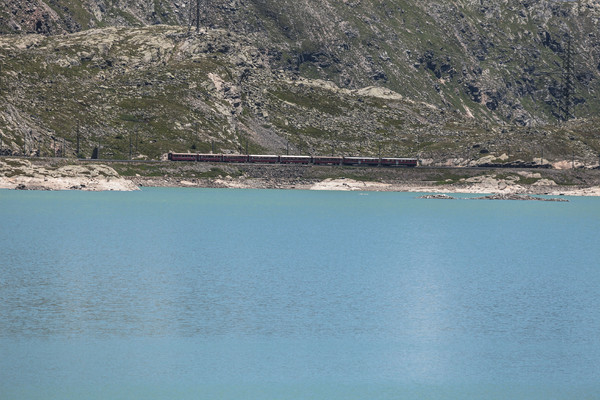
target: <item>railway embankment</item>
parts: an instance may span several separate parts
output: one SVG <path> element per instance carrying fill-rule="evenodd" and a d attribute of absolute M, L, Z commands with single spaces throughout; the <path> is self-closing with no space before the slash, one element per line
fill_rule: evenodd
<path fill-rule="evenodd" d="M 421 167 L 415 168 L 381 168 L 349 166 L 282 165 L 205 163 L 189 162 L 156 162 L 90 161 L 59 159 L 14 158 L 2 157 L 0 161 L 0 188 L 48 190 L 135 190 L 141 187 L 181 187 L 328 190 L 365 191 L 392 191 L 438 193 L 469 193 L 498 194 L 600 196 L 600 169 L 573 169 L 465 168 Z"/>

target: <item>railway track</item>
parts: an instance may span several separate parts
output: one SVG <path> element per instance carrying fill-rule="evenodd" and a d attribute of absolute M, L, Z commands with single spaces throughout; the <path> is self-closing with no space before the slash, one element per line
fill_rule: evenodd
<path fill-rule="evenodd" d="M 80 158 L 44 157 L 12 156 L 0 156 L 0 159 L 8 158 L 27 159 L 32 159 L 44 161 L 54 161 L 58 160 L 73 161 L 84 163 L 107 163 L 105 164 L 118 163 L 145 164 L 181 163 L 180 161 L 160 160 L 141 160 L 119 159 L 102 159 Z M 421 170 L 467 170 L 478 171 L 476 170 L 486 171 L 498 169 L 503 170 L 513 170 L 517 171 L 530 170 L 534 171 L 545 170 L 552 170 L 552 168 L 545 166 L 503 166 L 499 165 L 485 166 L 467 166 L 463 167 L 453 166 L 428 166 L 418 165 L 418 161 L 414 168 Z M 344 165 L 315 164 L 279 163 L 243 162 L 227 162 L 219 161 L 214 164 L 241 165 L 247 164 L 256 165 L 267 165 L 288 166 L 307 165 L 305 166 L 320 165 L 324 165 L 350 167 L 368 167 L 368 165 L 363 164 L 359 165 L 343 164 Z M 204 163 L 212 163 L 210 162 L 201 162 Z M 378 167 L 372 165 L 370 167 Z"/>

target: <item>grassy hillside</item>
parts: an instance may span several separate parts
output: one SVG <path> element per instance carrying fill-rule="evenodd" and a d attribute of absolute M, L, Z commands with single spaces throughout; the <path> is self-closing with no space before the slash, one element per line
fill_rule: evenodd
<path fill-rule="evenodd" d="M 183 25 L 189 18 L 186 2 L 156 1 L 55 2 L 8 1 L 0 5 L 1 20 L 0 53 L 0 127 L 3 152 L 49 155 L 64 151 L 71 155 L 88 156 L 99 146 L 101 156 L 115 158 L 142 157 L 157 158 L 168 151 L 297 152 L 319 154 L 365 154 L 418 155 L 439 162 L 459 163 L 505 153 L 509 160 L 572 159 L 593 163 L 600 149 L 596 127 L 600 66 L 598 31 L 600 6 L 594 1 L 571 2 L 510 0 L 504 1 L 330 1 L 252 0 L 203 3 L 200 35 Z M 573 63 L 572 122 L 560 122 L 564 106 L 563 70 L 570 37 Z M 16 33 L 37 31 L 45 35 Z"/>

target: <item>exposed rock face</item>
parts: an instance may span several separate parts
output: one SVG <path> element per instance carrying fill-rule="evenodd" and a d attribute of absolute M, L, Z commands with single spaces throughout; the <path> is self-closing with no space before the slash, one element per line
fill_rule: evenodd
<path fill-rule="evenodd" d="M 125 191 L 138 190 L 138 187 L 131 182 L 120 177 L 115 170 L 107 166 L 94 164 L 74 165 L 66 165 L 58 168 L 41 166 L 24 159 L 6 159 L 0 162 L 0 188 L 24 190 L 84 190 L 97 191 L 112 190 Z"/>
<path fill-rule="evenodd" d="M 51 34 L 73 33 L 86 29 L 102 26 L 135 26 L 168 23 L 176 24 L 187 20 L 184 9 L 187 4 L 187 0 L 166 1 L 133 0 L 94 0 L 90 1 L 82 0 L 67 1 L 49 0 L 5 0 L 0 5 L 0 13 L 3 17 L 0 23 L 0 33 L 28 33 Z"/>

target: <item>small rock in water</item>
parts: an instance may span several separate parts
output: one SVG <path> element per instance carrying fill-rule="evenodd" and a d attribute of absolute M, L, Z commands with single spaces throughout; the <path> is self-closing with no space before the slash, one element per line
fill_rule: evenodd
<path fill-rule="evenodd" d="M 543 201 L 566 202 L 570 201 L 566 199 L 550 198 L 544 198 L 521 194 L 496 194 L 487 196 L 470 198 L 476 200 L 524 200 Z"/>
<path fill-rule="evenodd" d="M 421 199 L 454 199 L 456 198 L 445 194 L 434 194 L 432 195 L 424 195 L 417 198 Z"/>

